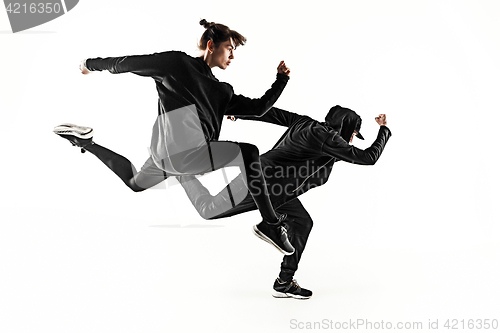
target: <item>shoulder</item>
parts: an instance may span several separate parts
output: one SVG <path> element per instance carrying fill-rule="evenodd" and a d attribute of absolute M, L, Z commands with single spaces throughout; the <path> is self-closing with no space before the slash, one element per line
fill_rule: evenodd
<path fill-rule="evenodd" d="M 300 116 L 296 122 L 307 128 L 308 132 L 316 136 L 326 137 L 331 136 L 332 132 L 332 131 L 336 133 L 333 129 L 329 127 L 324 123 L 322 123 L 308 116 L 302 115 L 300 115 Z"/>
<path fill-rule="evenodd" d="M 181 51 L 165 51 L 163 52 L 155 53 L 156 55 L 165 57 L 174 58 L 180 58 L 178 59 L 187 58 L 191 58 L 191 57 L 185 53 Z"/>
<path fill-rule="evenodd" d="M 307 116 L 302 115 L 293 120 L 293 122 L 290 126 L 290 132 L 294 135 L 303 138 L 312 143 L 324 142 L 336 134 L 336 132 L 332 133 L 332 129 L 325 126 L 321 123 Z"/>
<path fill-rule="evenodd" d="M 158 61 L 168 63 L 173 63 L 173 62 L 177 63 L 182 62 L 182 58 L 183 58 L 188 55 L 183 54 L 183 52 L 175 51 L 164 51 L 162 52 L 158 52 L 147 54 L 142 55 L 137 57 L 146 58 L 147 58 L 151 61 Z"/>
<path fill-rule="evenodd" d="M 340 134 L 335 130 L 334 129 L 323 122 L 314 121 L 313 125 L 312 126 L 312 131 L 320 140 L 324 142 L 328 141 L 329 142 L 333 142 L 344 141 L 340 136 Z"/>
<path fill-rule="evenodd" d="M 161 57 L 168 58 L 172 60 L 175 59 L 186 61 L 193 61 L 197 58 L 195 58 L 189 55 L 182 51 L 178 51 L 172 50 L 170 51 L 156 52 L 152 54 L 158 57 Z"/>

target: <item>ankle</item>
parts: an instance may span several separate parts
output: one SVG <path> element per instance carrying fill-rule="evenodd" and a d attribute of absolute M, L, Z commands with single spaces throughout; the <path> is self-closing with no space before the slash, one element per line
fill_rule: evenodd
<path fill-rule="evenodd" d="M 277 278 L 279 283 L 282 284 L 284 284 L 292 282 L 293 278 L 293 276 L 287 277 L 282 277 L 280 273 L 280 276 Z"/>
<path fill-rule="evenodd" d="M 276 214 L 275 217 L 274 221 L 270 222 L 269 220 L 265 219 L 264 220 L 268 225 L 277 226 L 281 226 L 287 217 L 287 214 Z"/>

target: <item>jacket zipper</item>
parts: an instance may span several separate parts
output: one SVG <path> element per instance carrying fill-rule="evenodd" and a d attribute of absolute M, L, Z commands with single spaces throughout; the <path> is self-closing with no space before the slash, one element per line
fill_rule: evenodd
<path fill-rule="evenodd" d="M 331 162 L 334 158 L 333 156 L 330 160 L 329 160 L 324 164 L 320 167 L 314 172 L 305 179 L 296 189 L 291 192 L 294 192 L 300 189 L 309 178 L 311 177 L 326 165 Z"/>

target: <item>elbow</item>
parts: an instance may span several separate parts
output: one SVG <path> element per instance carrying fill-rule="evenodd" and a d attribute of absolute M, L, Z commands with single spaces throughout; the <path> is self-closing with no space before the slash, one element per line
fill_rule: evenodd
<path fill-rule="evenodd" d="M 366 165 L 372 166 L 375 165 L 378 160 L 378 156 L 368 156 L 368 158 L 366 160 Z"/>
<path fill-rule="evenodd" d="M 257 112 L 256 111 L 256 115 L 257 117 L 261 117 L 265 115 L 269 109 L 270 108 L 259 108 Z"/>
<path fill-rule="evenodd" d="M 377 160 L 373 160 L 369 159 L 370 160 L 345 160 L 348 162 L 352 164 L 367 166 L 371 166 L 375 165 L 376 161 Z"/>
<path fill-rule="evenodd" d="M 261 117 L 265 115 L 273 106 L 273 104 L 268 102 L 264 103 L 263 104 L 261 100 L 261 103 L 257 104 L 255 108 L 256 116 Z"/>
<path fill-rule="evenodd" d="M 371 166 L 375 165 L 380 155 L 380 154 L 374 151 L 371 151 L 369 150 L 364 152 L 363 160 L 365 165 L 369 165 Z"/>

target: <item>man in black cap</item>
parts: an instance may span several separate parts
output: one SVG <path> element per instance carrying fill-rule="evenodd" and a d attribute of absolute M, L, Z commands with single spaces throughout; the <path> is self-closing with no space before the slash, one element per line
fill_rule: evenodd
<path fill-rule="evenodd" d="M 323 185 L 328 179 L 334 163 L 340 161 L 364 165 L 374 165 L 379 158 L 391 134 L 386 121 L 386 117 L 384 113 L 375 118 L 380 127 L 377 138 L 369 148 L 363 150 L 350 145 L 354 136 L 364 139 L 360 132 L 361 119 L 354 111 L 337 105 L 331 108 L 323 123 L 309 117 L 274 108 L 261 117 L 239 117 L 243 119 L 256 120 L 289 127 L 271 150 L 261 156 L 262 171 L 265 176 L 271 201 L 277 212 L 288 216 L 286 224 L 287 234 L 296 253 L 289 256 L 284 256 L 279 277 L 275 280 L 273 296 L 279 298 L 292 298 L 306 299 L 312 296 L 312 292 L 299 286 L 293 278 L 313 225 L 313 221 L 297 197 L 312 188 Z M 249 194 L 243 177 L 239 175 L 217 195 L 212 196 L 195 176 L 182 176 L 177 178 L 198 212 L 204 219 L 217 219 L 243 213 L 257 208 Z M 267 226 L 261 223 L 253 227 L 256 236 L 270 242 L 262 236 Z"/>

